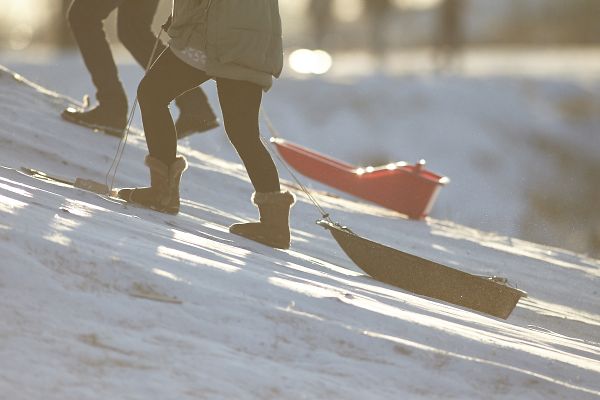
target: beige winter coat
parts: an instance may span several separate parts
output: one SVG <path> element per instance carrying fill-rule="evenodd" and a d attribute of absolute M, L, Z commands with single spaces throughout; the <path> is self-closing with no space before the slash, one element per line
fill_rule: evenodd
<path fill-rule="evenodd" d="M 171 37 L 170 46 L 179 50 L 191 48 L 203 51 L 206 55 L 206 73 L 211 76 L 254 82 L 267 90 L 272 86 L 272 77 L 279 77 L 283 66 L 282 34 L 278 0 L 174 0 L 173 9 L 173 20 L 168 32 Z"/>

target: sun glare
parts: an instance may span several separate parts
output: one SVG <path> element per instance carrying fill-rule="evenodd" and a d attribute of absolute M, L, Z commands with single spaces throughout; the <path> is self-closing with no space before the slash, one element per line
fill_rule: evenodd
<path fill-rule="evenodd" d="M 394 4 L 401 8 L 410 9 L 426 9 L 438 6 L 442 0 L 394 0 Z"/>
<path fill-rule="evenodd" d="M 312 74 L 321 75 L 327 73 L 331 68 L 333 64 L 332 58 L 327 52 L 320 50 L 299 49 L 292 52 L 289 57 L 289 65 L 295 72 L 303 74 Z"/>

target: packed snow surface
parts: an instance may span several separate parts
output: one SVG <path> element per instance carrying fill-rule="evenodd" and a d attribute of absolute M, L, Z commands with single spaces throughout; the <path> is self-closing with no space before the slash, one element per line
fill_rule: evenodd
<path fill-rule="evenodd" d="M 243 168 L 235 159 L 204 152 L 202 145 L 208 136 L 224 137 L 219 130 L 182 141 L 178 149 L 191 163 L 182 180 L 182 212 L 175 217 L 117 203 L 82 190 L 35 179 L 18 172 L 23 165 L 66 177 L 104 180 L 119 144 L 116 138 L 65 123 L 57 115 L 72 100 L 35 85 L 2 69 L 0 73 L 0 255 L 0 392 L 5 399 L 333 399 L 600 399 L 600 261 L 571 252 L 485 232 L 444 220 L 409 221 L 395 213 L 354 199 L 314 190 L 314 196 L 333 218 L 372 240 L 475 274 L 506 276 L 511 284 L 529 292 L 506 322 L 386 286 L 364 275 L 344 254 L 329 234 L 313 222 L 320 216 L 304 194 L 287 182 L 299 199 L 292 212 L 293 246 L 289 251 L 276 250 L 228 234 L 227 225 L 257 217 L 250 200 L 251 187 Z M 148 179 L 143 160 L 147 147 L 136 129 L 130 136 L 115 182 L 120 186 L 146 184 Z M 271 107 L 280 125 L 294 126 L 295 113 L 282 105 Z M 301 90 L 303 83 L 290 79 L 281 83 Z M 481 147 L 493 145 L 482 138 Z"/>

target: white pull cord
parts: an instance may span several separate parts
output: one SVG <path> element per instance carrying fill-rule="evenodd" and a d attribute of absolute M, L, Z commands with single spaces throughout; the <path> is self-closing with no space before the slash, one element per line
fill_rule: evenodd
<path fill-rule="evenodd" d="M 273 149 L 269 142 L 261 135 L 260 138 L 264 145 L 268 148 L 272 150 L 271 153 L 275 155 L 275 156 L 286 169 L 290 175 L 297 184 L 321 214 L 323 219 L 331 222 L 329 213 L 326 212 L 306 187 L 279 154 L 277 150 L 273 150 Z M 261 106 L 260 111 L 265 122 L 272 136 L 276 138 L 280 137 L 279 133 L 274 126 L 265 109 Z"/>
<path fill-rule="evenodd" d="M 132 122 L 138 103 L 137 93 L 136 95 L 131 110 L 129 114 L 127 124 L 120 141 L 116 152 L 110 167 L 105 177 L 105 181 L 106 185 L 109 189 L 109 194 L 111 194 L 113 189 L 118 168 L 126 146 L 128 137 Z M 164 27 L 162 27 L 157 37 L 150 57 L 144 72 L 144 76 L 145 76 L 155 60 L 154 59 L 160 42 L 160 38 L 164 30 Z"/>

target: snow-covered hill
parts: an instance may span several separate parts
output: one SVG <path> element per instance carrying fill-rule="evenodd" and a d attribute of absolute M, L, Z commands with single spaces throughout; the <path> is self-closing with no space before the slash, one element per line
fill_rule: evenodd
<path fill-rule="evenodd" d="M 433 171 L 449 176 L 453 182 L 442 190 L 431 216 L 483 230 L 568 249 L 598 257 L 600 253 L 600 187 L 597 183 L 600 175 L 600 51 L 591 49 L 480 49 L 465 53 L 459 73 L 431 74 L 430 53 L 422 51 L 392 54 L 377 74 L 372 58 L 358 54 L 336 54 L 333 71 L 325 77 L 294 79 L 289 68 L 265 98 L 265 108 L 284 137 L 355 165 L 365 165 L 403 160 L 412 163 L 424 157 Z M 51 88 L 78 98 L 84 93 L 94 93 L 78 52 L 67 52 L 41 57 L 39 52 L 0 54 L 12 67 Z M 223 135 L 195 135 L 185 144 L 236 163 L 237 156 Z M 142 73 L 138 65 L 127 64 L 127 57 L 121 56 L 120 73 L 129 93 L 134 93 Z M 215 108 L 218 104 L 213 84 L 206 84 L 206 90 Z M 312 181 L 307 181 L 312 188 L 333 191 Z"/>
<path fill-rule="evenodd" d="M 433 398 L 508 399 L 600 399 L 600 344 L 599 261 L 556 248 L 546 247 L 433 219 L 418 223 L 371 205 L 318 193 L 314 195 L 333 217 L 366 237 L 473 273 L 504 276 L 529 293 L 505 322 L 385 286 L 360 273 L 325 230 L 312 223 L 319 215 L 301 192 L 292 214 L 293 246 L 289 251 L 274 250 L 228 234 L 226 228 L 229 223 L 256 217 L 249 200 L 251 188 L 241 165 L 199 151 L 194 137 L 178 148 L 191 162 L 182 182 L 183 212 L 175 217 L 114 203 L 88 192 L 36 180 L 15 170 L 24 165 L 61 175 L 103 181 L 118 146 L 117 139 L 62 122 L 57 115 L 69 100 L 21 80 L 0 69 L 0 155 L 0 218 L 0 392 L 5 399 L 323 399 L 429 399 Z M 144 138 L 132 134 L 119 169 L 118 185 L 146 184 Z M 168 301 L 151 301 L 146 297 L 158 297 Z"/>

